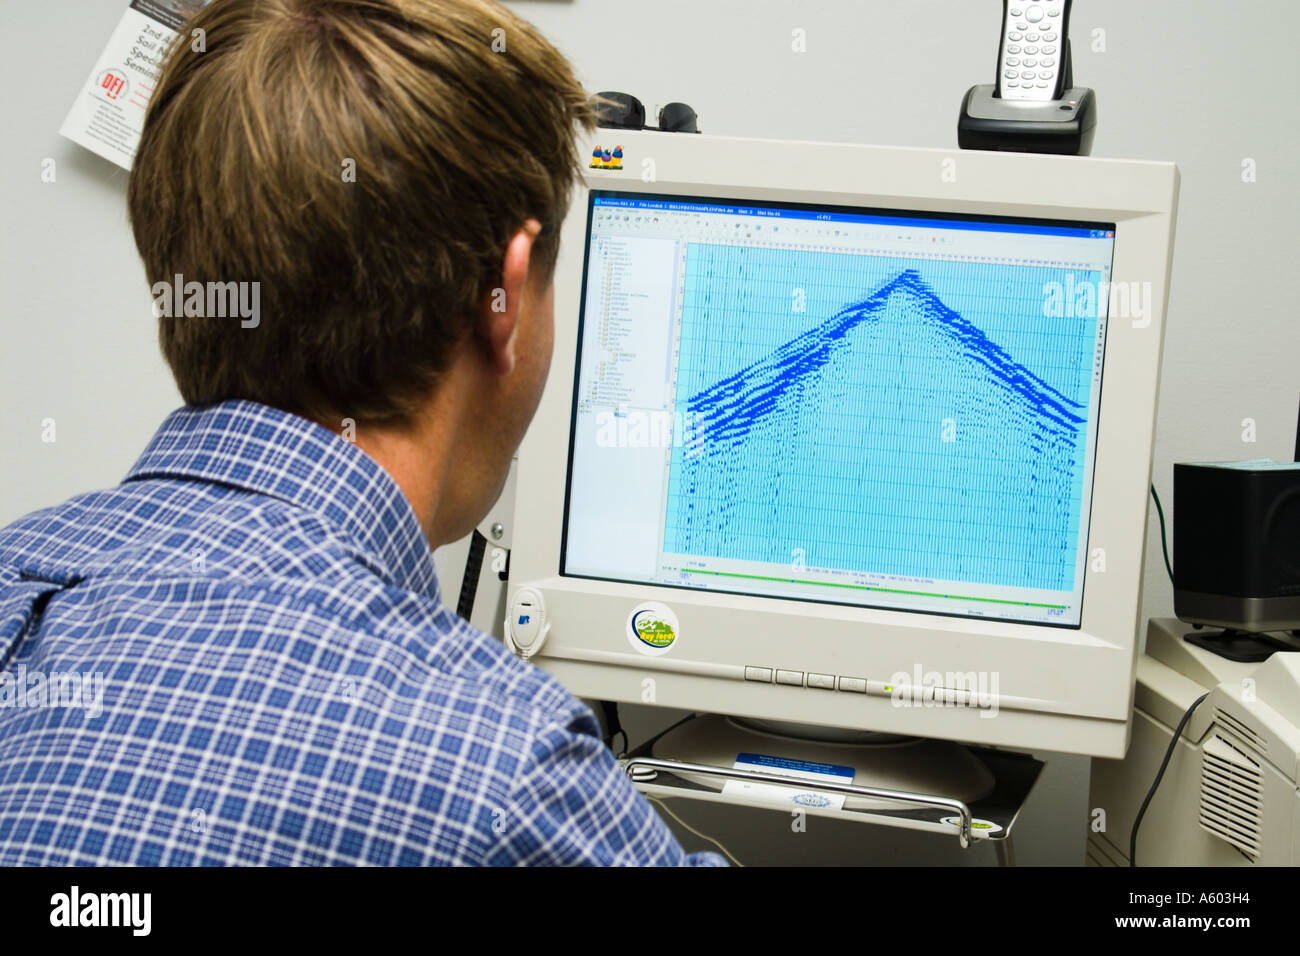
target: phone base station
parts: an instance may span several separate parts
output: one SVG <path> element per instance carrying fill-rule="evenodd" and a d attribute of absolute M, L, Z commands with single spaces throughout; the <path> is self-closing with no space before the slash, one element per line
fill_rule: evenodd
<path fill-rule="evenodd" d="M 1013 100 L 997 97 L 995 84 L 973 86 L 964 97 L 958 127 L 958 138 L 960 149 L 1027 152 L 1088 156 L 1090 152 L 1096 128 L 1096 97 L 1092 89 L 1075 87 L 1064 90 L 1060 99 L 1039 101 Z"/>

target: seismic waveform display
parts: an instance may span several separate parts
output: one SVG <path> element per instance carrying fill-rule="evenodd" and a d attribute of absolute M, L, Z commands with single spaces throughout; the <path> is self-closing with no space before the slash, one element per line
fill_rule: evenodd
<path fill-rule="evenodd" d="M 917 268 L 896 269 L 865 298 L 854 302 L 844 280 L 817 283 L 812 300 L 851 301 L 822 320 L 811 308 L 801 331 L 773 349 L 771 340 L 792 330 L 789 318 L 769 321 L 760 335 L 753 319 L 730 314 L 752 297 L 742 288 L 717 297 L 704 281 L 712 246 L 689 254 L 676 409 L 687 424 L 684 440 L 675 443 L 669 481 L 664 550 L 668 553 L 1052 590 L 1073 589 L 1078 556 L 1092 353 L 1098 331 L 1096 318 L 1052 335 L 1027 332 L 1016 339 L 1071 397 L 1022 364 L 935 292 L 951 286 L 954 298 L 981 302 L 979 314 L 997 314 L 997 297 L 1031 329 L 1035 302 L 1040 316 L 1044 275 L 1063 279 L 1070 271 L 913 260 Z M 787 263 L 821 255 L 779 251 Z M 1074 270 L 1075 281 L 1097 281 L 1094 273 Z"/>

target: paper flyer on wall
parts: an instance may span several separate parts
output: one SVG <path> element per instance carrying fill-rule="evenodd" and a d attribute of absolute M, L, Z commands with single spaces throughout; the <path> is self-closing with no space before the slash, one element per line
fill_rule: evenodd
<path fill-rule="evenodd" d="M 60 129 L 62 135 L 126 169 L 130 169 L 142 129 L 146 109 L 158 77 L 163 56 L 187 18 L 207 4 L 208 0 L 132 0 L 101 54 Z"/>

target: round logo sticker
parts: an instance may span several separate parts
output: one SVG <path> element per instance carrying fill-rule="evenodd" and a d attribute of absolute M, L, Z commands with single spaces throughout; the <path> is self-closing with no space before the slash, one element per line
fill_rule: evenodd
<path fill-rule="evenodd" d="M 649 602 L 638 606 L 630 613 L 627 632 L 629 641 L 635 649 L 644 654 L 655 656 L 663 654 L 670 650 L 679 636 L 679 623 L 673 611 L 665 605 L 657 602 Z"/>
<path fill-rule="evenodd" d="M 803 806 L 821 808 L 830 806 L 832 801 L 828 797 L 823 794 L 817 793 L 800 793 L 791 798 L 794 803 Z"/>

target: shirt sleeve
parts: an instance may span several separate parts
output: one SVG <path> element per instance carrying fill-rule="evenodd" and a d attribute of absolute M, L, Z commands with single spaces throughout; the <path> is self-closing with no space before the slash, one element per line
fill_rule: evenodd
<path fill-rule="evenodd" d="M 540 727 L 507 808 L 496 826 L 495 845 L 484 860 L 491 865 L 702 866 L 727 866 L 720 854 L 710 852 L 687 854 L 670 830 L 635 787 L 598 736 L 598 725 L 589 710 L 584 710 L 567 722 L 554 722 Z"/>

